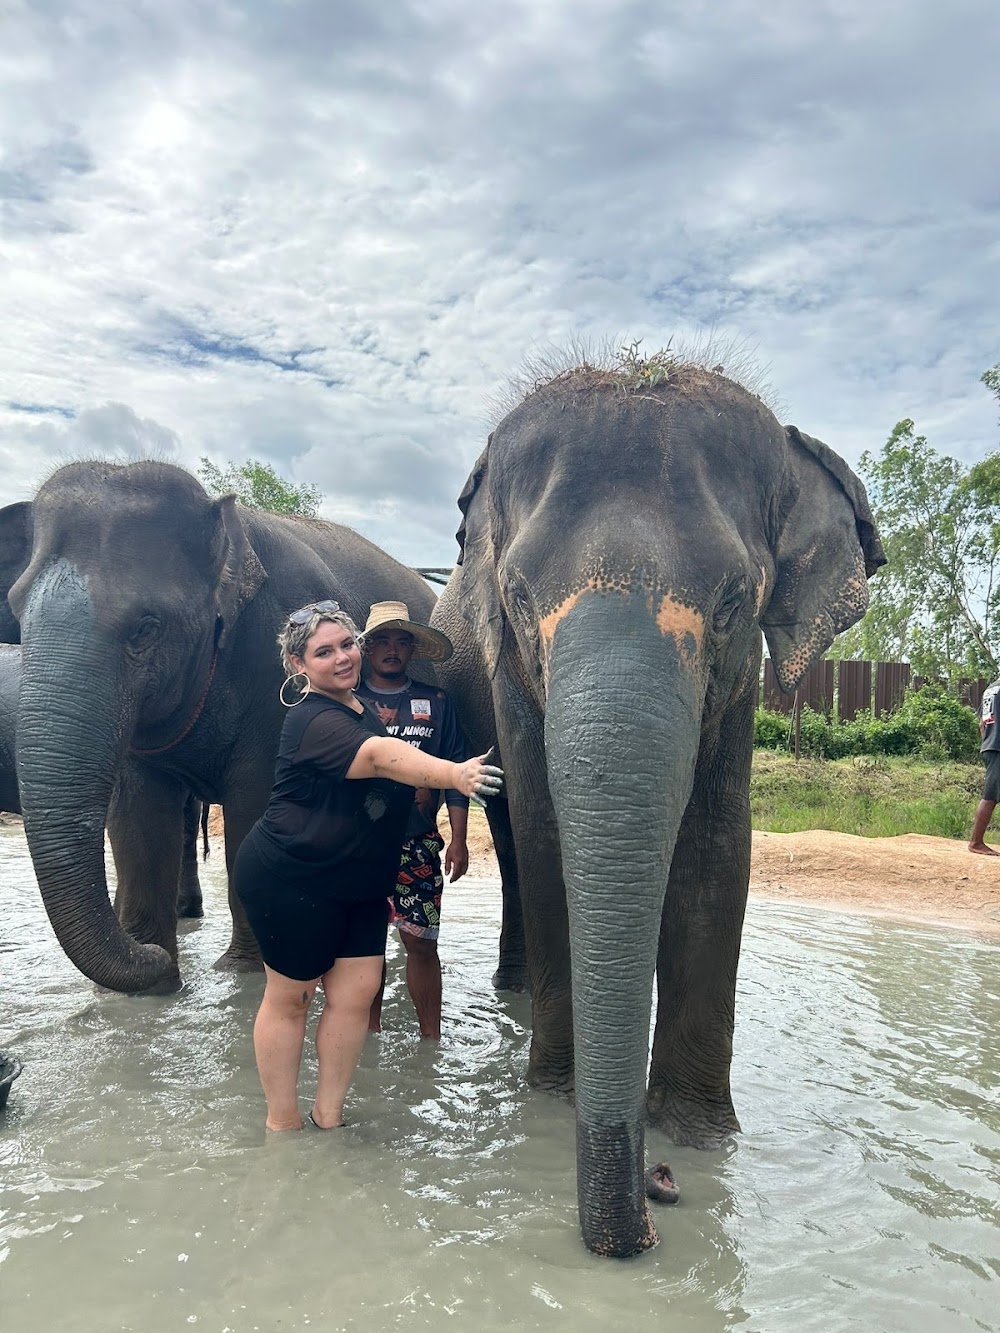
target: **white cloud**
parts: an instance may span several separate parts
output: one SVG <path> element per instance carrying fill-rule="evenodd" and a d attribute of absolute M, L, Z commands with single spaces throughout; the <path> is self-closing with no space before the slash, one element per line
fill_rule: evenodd
<path fill-rule="evenodd" d="M 314 1 L 216 6 L 158 0 L 112 9 L 93 0 L 61 0 L 46 8 L 25 3 L 5 21 L 0 182 L 6 213 L 0 269 L 5 295 L 0 441 L 10 502 L 68 453 L 128 449 L 130 434 L 186 464 L 257 456 L 326 493 L 326 509 L 409 561 L 447 564 L 454 554 L 455 498 L 484 438 L 487 401 L 532 346 L 609 333 L 645 337 L 647 346 L 715 324 L 757 343 L 791 419 L 854 460 L 907 415 L 943 450 L 971 460 L 996 445 L 996 405 L 977 380 L 996 359 L 997 198 L 992 170 L 998 12 L 980 4 L 849 0 L 652 6 L 620 0 L 468 5 L 451 0 L 382 6 Z"/>

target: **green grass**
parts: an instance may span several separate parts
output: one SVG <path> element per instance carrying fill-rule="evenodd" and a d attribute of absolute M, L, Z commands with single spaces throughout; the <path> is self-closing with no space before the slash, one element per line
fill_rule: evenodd
<path fill-rule="evenodd" d="M 793 757 L 759 749 L 754 753 L 751 783 L 751 802 L 754 828 L 764 831 L 791 832 L 819 829 L 872 837 L 885 837 L 908 833 L 963 839 L 969 836 L 974 809 L 981 793 L 982 767 L 950 762 L 932 764 L 909 758 L 859 758 L 831 761 L 801 760 L 797 765 Z"/>
<path fill-rule="evenodd" d="M 797 764 L 791 755 L 760 749 L 754 751 L 751 784 L 753 827 L 763 832 L 797 832 L 818 829 L 871 837 L 886 837 L 914 833 L 965 840 L 970 834 L 974 810 L 981 794 L 983 771 L 979 764 L 930 763 L 911 758 L 863 757 L 839 760 L 802 760 Z M 484 810 L 474 805 L 470 811 L 470 835 L 489 838 Z"/>

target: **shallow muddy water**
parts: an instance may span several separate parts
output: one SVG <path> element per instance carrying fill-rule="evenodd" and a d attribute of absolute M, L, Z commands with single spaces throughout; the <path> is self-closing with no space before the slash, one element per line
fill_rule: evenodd
<path fill-rule="evenodd" d="M 530 1002 L 491 991 L 500 894 L 490 882 L 463 882 L 447 890 L 444 940 L 446 1027 L 441 1047 L 420 1043 L 394 954 L 382 1036 L 366 1045 L 344 1132 L 265 1137 L 250 1036 L 261 982 L 211 971 L 229 936 L 219 847 L 205 871 L 207 917 L 183 928 L 183 992 L 163 999 L 98 995 L 61 955 L 43 915 L 20 828 L 0 827 L 0 1042 L 26 1064 L 0 1123 L 0 1328 L 70 1333 L 165 1332 L 191 1327 L 213 1333 L 323 1329 L 572 1329 L 935 1330 L 1000 1329 L 999 946 L 973 937 L 782 905 L 751 903 L 741 962 L 733 1085 L 744 1134 L 731 1149 L 709 1154 L 672 1148 L 654 1131 L 647 1138 L 650 1157 L 668 1156 L 684 1192 L 679 1207 L 656 1212 L 663 1243 L 650 1254 L 625 1264 L 591 1257 L 577 1239 L 572 1108 L 524 1087 Z"/>

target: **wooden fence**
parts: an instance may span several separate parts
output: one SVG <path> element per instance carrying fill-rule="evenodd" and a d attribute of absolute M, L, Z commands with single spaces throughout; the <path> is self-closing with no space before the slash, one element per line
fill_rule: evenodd
<path fill-rule="evenodd" d="M 839 661 L 821 660 L 813 665 L 797 690 L 800 705 L 808 705 L 813 711 L 841 721 L 851 721 L 860 714 L 873 711 L 878 718 L 898 707 L 908 687 L 918 688 L 925 682 L 923 677 L 911 676 L 910 664 L 897 662 Z M 768 657 L 764 662 L 762 677 L 758 690 L 758 698 L 768 710 L 790 714 L 797 695 L 781 692 L 771 661 Z M 988 682 L 982 679 L 959 681 L 960 698 L 977 711 Z"/>

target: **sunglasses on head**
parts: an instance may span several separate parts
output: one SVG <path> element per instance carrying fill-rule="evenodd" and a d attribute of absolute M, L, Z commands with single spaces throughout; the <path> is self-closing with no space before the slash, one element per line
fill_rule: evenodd
<path fill-rule="evenodd" d="M 332 614 L 341 611 L 341 605 L 336 600 L 324 600 L 309 604 L 292 612 L 288 617 L 288 623 L 292 625 L 302 625 L 307 623 L 315 613 Z"/>

